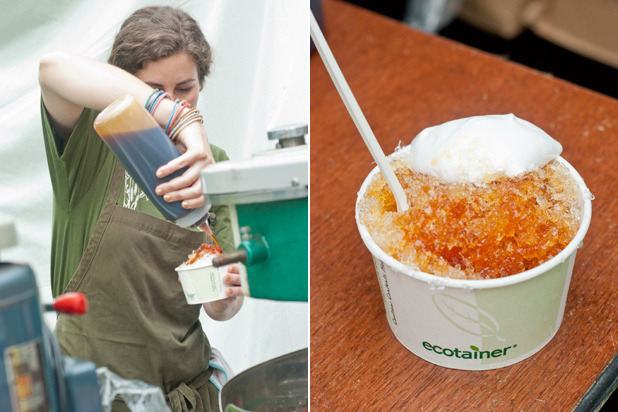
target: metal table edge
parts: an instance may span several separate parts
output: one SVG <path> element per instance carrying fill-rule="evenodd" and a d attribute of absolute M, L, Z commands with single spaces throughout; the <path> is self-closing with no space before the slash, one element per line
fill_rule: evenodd
<path fill-rule="evenodd" d="M 611 361 L 593 383 L 585 394 L 573 410 L 573 412 L 580 412 L 599 411 L 612 394 L 618 387 L 618 353 L 616 353 Z"/>

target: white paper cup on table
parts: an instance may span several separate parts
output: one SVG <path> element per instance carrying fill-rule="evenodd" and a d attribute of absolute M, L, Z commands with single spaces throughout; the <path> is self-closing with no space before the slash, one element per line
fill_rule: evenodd
<path fill-rule="evenodd" d="M 573 240 L 555 257 L 531 270 L 498 279 L 476 280 L 463 280 L 447 278 L 421 272 L 403 264 L 387 254 L 376 244 L 363 224 L 359 221 L 359 203 L 378 171 L 377 166 L 365 180 L 358 194 L 356 209 L 356 221 L 362 240 L 372 254 L 390 327 L 397 339 L 409 350 L 424 360 L 444 367 L 466 370 L 486 370 L 508 366 L 528 358 L 546 345 L 556 334 L 562 321 L 577 248 L 581 246 L 591 220 L 591 196 L 581 177 L 569 163 L 559 156 L 558 160 L 570 170 L 580 189 L 583 205 L 580 226 Z"/>
<path fill-rule="evenodd" d="M 219 267 L 214 267 L 210 261 L 200 262 L 190 265 L 183 264 L 175 269 L 177 272 L 188 304 L 199 304 L 222 299 L 227 298 L 223 281 L 223 277 L 227 271 L 227 266 Z"/>

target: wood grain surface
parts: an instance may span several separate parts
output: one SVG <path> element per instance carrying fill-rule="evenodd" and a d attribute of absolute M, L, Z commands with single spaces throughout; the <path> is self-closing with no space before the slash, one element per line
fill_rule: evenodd
<path fill-rule="evenodd" d="M 577 169 L 595 197 L 590 228 L 576 259 L 562 327 L 550 343 L 533 357 L 509 367 L 488 371 L 463 371 L 441 368 L 418 358 L 400 344 L 390 330 L 370 254 L 363 245 L 355 225 L 354 208 L 357 191 L 374 164 L 317 53 L 311 56 L 311 213 L 311 288 L 310 301 L 311 411 L 338 410 L 563 411 L 573 410 L 618 351 L 616 304 L 618 297 L 617 268 L 618 194 L 618 101 L 541 73 L 439 37 L 426 34 L 346 3 L 328 0 L 323 2 L 324 32 L 334 54 L 385 153 L 391 153 L 398 144 L 407 144 L 424 128 L 456 118 L 482 114 L 512 113 L 541 127 L 563 145 L 563 157 Z"/>

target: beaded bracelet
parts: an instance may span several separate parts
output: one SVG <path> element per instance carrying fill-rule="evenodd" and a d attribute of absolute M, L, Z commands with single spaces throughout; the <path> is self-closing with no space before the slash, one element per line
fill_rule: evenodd
<path fill-rule="evenodd" d="M 182 114 L 185 108 L 191 109 L 191 106 L 185 101 L 181 101 L 179 104 L 178 110 L 176 112 L 171 118 L 171 121 L 169 130 L 168 135 L 171 136 L 171 131 L 186 114 Z"/>
<path fill-rule="evenodd" d="M 161 98 L 156 101 L 153 105 L 151 110 L 150 111 L 151 114 L 153 114 L 158 106 L 160 102 L 166 98 L 171 100 L 171 96 L 169 94 L 165 93 L 164 92 L 161 96 Z"/>
<path fill-rule="evenodd" d="M 154 89 L 152 93 L 151 93 L 147 99 L 145 104 L 144 106 L 147 110 L 153 95 L 157 94 L 161 92 L 159 89 Z"/>
<path fill-rule="evenodd" d="M 183 129 L 191 123 L 198 121 L 203 123 L 203 119 L 201 115 L 197 109 L 191 109 L 183 114 L 183 115 L 174 126 L 171 131 L 169 135 L 171 140 L 174 141 L 182 129 Z"/>
<path fill-rule="evenodd" d="M 175 111 L 176 111 L 178 107 L 179 101 L 180 100 L 176 99 L 169 119 L 167 124 L 165 128 L 165 133 L 169 135 L 168 131 L 172 122 L 172 118 L 174 117 Z"/>
<path fill-rule="evenodd" d="M 174 103 L 174 106 L 168 122 L 165 128 L 165 133 L 170 135 L 170 131 L 173 127 L 176 122 L 178 117 L 185 108 L 191 106 L 185 101 L 181 101 L 177 99 Z"/>
<path fill-rule="evenodd" d="M 146 102 L 145 107 L 151 115 L 152 115 L 162 100 L 166 98 L 171 99 L 171 96 L 163 91 L 158 89 L 153 89 L 155 90 L 151 93 Z"/>
<path fill-rule="evenodd" d="M 185 113 L 178 121 L 174 126 L 169 134 L 171 140 L 175 141 L 179 133 L 191 123 L 198 122 L 203 123 L 203 117 L 197 109 L 191 109 Z"/>
<path fill-rule="evenodd" d="M 177 137 L 178 134 L 184 129 L 191 124 L 197 122 L 203 123 L 203 118 L 200 116 L 195 118 L 189 119 L 185 122 L 182 123 L 184 124 L 179 125 L 177 130 L 171 135 L 170 139 L 171 139 L 173 143 Z"/>
<path fill-rule="evenodd" d="M 198 121 L 203 123 L 203 118 L 197 109 L 191 107 L 191 105 L 185 101 L 180 101 L 178 98 L 174 103 L 170 117 L 165 128 L 165 132 L 173 142 L 180 132 L 190 124 Z M 163 91 L 158 89 L 155 89 L 149 96 L 146 102 L 145 107 L 151 115 L 153 114 L 160 102 L 166 98 L 171 99 L 171 96 Z M 183 113 L 185 108 L 190 109 Z"/>

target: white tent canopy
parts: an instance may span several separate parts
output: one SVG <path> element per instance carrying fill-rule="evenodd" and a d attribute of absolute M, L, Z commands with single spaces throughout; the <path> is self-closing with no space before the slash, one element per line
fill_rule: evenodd
<path fill-rule="evenodd" d="M 38 84 L 38 63 L 43 53 L 59 50 L 68 51 L 106 61 L 113 39 L 124 19 L 136 9 L 149 5 L 171 5 L 183 9 L 198 21 L 214 52 L 214 66 L 200 97 L 199 109 L 205 116 L 205 127 L 211 142 L 225 149 L 231 159 L 249 158 L 253 153 L 274 148 L 265 135 L 269 130 L 288 123 L 308 123 L 309 79 L 308 3 L 303 0 L 267 0 L 251 1 L 197 0 L 151 2 L 136 0 L 65 0 L 50 2 L 27 0 L 3 8 L 0 27 L 0 91 L 0 212 L 14 218 L 20 245 L 2 251 L 2 260 L 29 264 L 36 273 L 42 301 L 51 301 L 49 273 L 52 193 L 45 157 L 40 118 L 40 90 Z M 277 356 L 308 346 L 308 303 L 267 301 L 247 298 L 241 312 L 232 320 L 219 323 L 202 316 L 203 324 L 211 343 L 221 351 L 236 372 Z M 52 313 L 45 319 L 52 328 L 56 320 Z"/>

